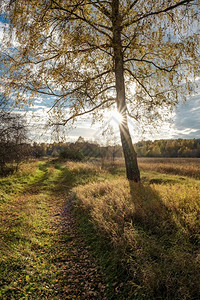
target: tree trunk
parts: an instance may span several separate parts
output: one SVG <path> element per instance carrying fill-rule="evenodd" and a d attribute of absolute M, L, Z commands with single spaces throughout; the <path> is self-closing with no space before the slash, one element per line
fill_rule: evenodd
<path fill-rule="evenodd" d="M 132 180 L 136 182 L 140 182 L 140 174 L 137 161 L 137 155 L 134 149 L 132 142 L 131 137 L 128 126 L 127 117 L 127 110 L 125 94 L 124 72 L 123 63 L 123 53 L 121 37 L 121 17 L 119 13 L 119 0 L 112 0 L 112 12 L 113 34 L 113 41 L 114 59 L 114 63 L 116 84 L 116 88 L 117 96 L 116 100 L 117 104 L 117 108 L 119 112 L 123 117 L 123 120 L 119 126 L 122 145 L 125 160 L 127 179 Z"/>
<path fill-rule="evenodd" d="M 137 161 L 137 155 L 134 149 L 131 138 L 127 122 L 127 120 L 118 126 L 120 127 L 120 133 L 123 151 L 125 160 L 126 170 L 127 179 L 130 180 L 134 180 L 132 181 L 139 182 L 140 180 L 140 174 Z"/>

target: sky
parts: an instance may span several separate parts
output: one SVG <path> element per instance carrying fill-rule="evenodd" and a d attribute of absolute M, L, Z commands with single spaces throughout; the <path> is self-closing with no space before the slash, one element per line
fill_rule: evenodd
<path fill-rule="evenodd" d="M 57 138 L 60 130 L 59 137 L 65 137 L 65 141 L 76 141 L 80 135 L 87 140 L 97 141 L 106 143 L 103 133 L 108 126 L 113 128 L 115 138 L 119 143 L 118 117 L 115 110 L 109 113 L 105 113 L 103 122 L 99 122 L 93 123 L 91 118 L 87 115 L 79 119 L 75 124 L 75 128 L 69 128 L 66 124 L 65 128 L 50 128 L 45 126 L 48 119 L 48 112 L 51 106 L 53 100 L 49 97 L 42 97 L 38 96 L 32 107 L 26 107 L 25 112 L 28 126 L 30 130 L 29 133 L 30 138 L 39 142 L 51 142 Z M 132 138 L 134 143 L 140 140 L 174 139 L 182 138 L 187 139 L 200 138 L 200 87 L 197 94 L 191 97 L 185 102 L 179 103 L 175 110 L 171 114 L 167 120 L 159 124 L 159 128 L 154 126 L 147 132 L 143 133 L 142 127 L 131 119 L 129 119 L 129 126 Z M 0 14 L 0 47 L 3 48 L 3 40 L 2 40 L 4 28 L 8 26 L 8 21 Z M 13 47 L 18 44 L 13 36 Z M 18 113 L 24 113 L 24 111 L 17 110 Z M 106 140 L 110 140 L 108 136 Z"/>
<path fill-rule="evenodd" d="M 26 109 L 26 116 L 31 132 L 30 136 L 32 140 L 36 140 L 42 142 L 52 142 L 59 137 L 60 138 L 64 138 L 65 141 L 76 141 L 80 135 L 86 140 L 95 141 L 102 143 L 110 142 L 113 139 L 120 143 L 118 124 L 119 125 L 118 117 L 115 110 L 105 113 L 103 121 L 93 123 L 90 115 L 86 115 L 78 119 L 73 128 L 67 126 L 59 128 L 59 135 L 55 128 L 45 128 L 45 125 L 48 120 L 49 115 L 48 112 L 51 106 L 52 102 L 50 98 L 43 99 L 38 97 L 32 107 Z M 167 119 L 161 123 L 156 127 L 152 125 L 147 132 L 143 132 L 142 126 L 131 119 L 129 119 L 129 126 L 133 142 L 135 143 L 141 140 L 175 139 L 181 138 L 186 139 L 200 138 L 200 91 L 199 93 L 191 97 L 185 102 L 179 103 L 177 106 Z M 112 128 L 114 135 L 102 135 L 107 128 Z"/>

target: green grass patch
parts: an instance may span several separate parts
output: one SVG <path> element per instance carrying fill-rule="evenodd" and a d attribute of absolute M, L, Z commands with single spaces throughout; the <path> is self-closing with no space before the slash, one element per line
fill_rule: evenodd
<path fill-rule="evenodd" d="M 53 196 L 50 197 L 50 190 L 44 192 L 47 186 L 51 187 L 51 180 L 47 179 L 53 174 L 48 168 L 48 177 L 46 168 L 41 169 L 41 166 L 46 163 L 41 162 L 37 168 L 38 163 L 34 163 L 32 171 L 26 172 L 22 169 L 19 173 L 3 179 L 1 181 L 2 186 L 1 193 L 5 193 L 6 196 L 2 202 L 1 207 L 0 252 L 0 299 L 42 299 L 49 298 L 59 292 L 55 289 L 56 279 L 56 266 L 52 261 L 55 255 L 60 251 L 59 242 L 56 234 L 57 230 L 53 225 L 52 220 L 52 214 L 55 208 L 59 203 L 56 204 L 56 199 L 52 202 Z"/>
<path fill-rule="evenodd" d="M 66 244 L 70 239 L 70 237 L 58 233 L 59 227 L 57 223 L 59 213 L 66 201 L 66 197 L 71 187 L 77 185 L 78 182 L 85 183 L 95 179 L 97 175 L 97 167 L 90 165 L 77 164 L 70 162 L 59 162 L 42 160 L 22 165 L 18 173 L 0 179 L 1 192 L 0 215 L 1 226 L 0 231 L 0 299 L 61 299 L 63 294 L 63 290 L 66 284 L 62 271 L 59 266 L 60 262 L 64 260 L 66 256 L 70 255 L 70 249 L 66 249 Z"/>
<path fill-rule="evenodd" d="M 66 283 L 60 264 L 72 251 L 65 246 L 71 241 L 71 236 L 59 234 L 59 213 L 68 198 L 72 201 L 79 231 L 94 254 L 107 279 L 106 293 L 109 299 L 198 299 L 199 292 L 199 267 L 200 191 L 199 180 L 183 175 L 184 172 L 174 175 L 170 173 L 159 172 L 158 166 L 154 169 L 143 169 L 141 173 L 142 181 L 140 185 L 128 182 L 125 178 L 125 171 L 123 166 L 111 165 L 107 164 L 104 170 L 99 166 L 91 163 L 74 162 L 54 160 L 31 161 L 22 165 L 18 173 L 0 179 L 0 219 L 1 223 L 0 234 L 0 299 L 63 299 L 63 293 Z M 68 296 L 72 299 L 74 295 Z"/>

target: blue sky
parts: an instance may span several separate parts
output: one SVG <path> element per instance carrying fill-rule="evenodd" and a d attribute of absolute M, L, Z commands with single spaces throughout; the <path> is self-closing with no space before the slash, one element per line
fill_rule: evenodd
<path fill-rule="evenodd" d="M 0 14 L 0 22 L 3 23 L 9 24 L 9 19 L 7 17 L 6 13 L 2 13 L 4 14 Z"/>
<path fill-rule="evenodd" d="M 200 138 L 200 93 L 190 98 L 185 103 L 179 103 L 172 114 L 164 122 L 160 123 L 158 127 L 152 126 L 146 133 L 142 133 L 143 131 L 141 126 L 129 119 L 129 126 L 133 141 L 136 142 L 143 139 L 149 139 L 153 140 L 158 139 L 173 139 L 182 138 L 187 139 Z M 63 133 L 67 141 L 76 141 L 80 135 L 81 136 L 88 140 L 95 140 L 99 142 L 103 142 L 104 138 L 102 134 L 105 129 L 109 126 L 113 127 L 114 134 L 119 142 L 118 121 L 114 111 L 105 114 L 105 118 L 102 122 L 98 122 L 98 120 L 93 124 L 89 115 L 84 116 L 76 121 L 74 128 L 70 128 L 67 124 L 64 128 L 60 128 L 62 137 Z M 50 138 L 50 130 L 44 127 L 48 118 L 48 111 L 52 102 L 50 98 L 43 100 L 41 98 L 36 100 L 34 105 L 31 109 L 27 109 L 27 120 L 30 125 L 32 138 L 40 141 L 53 141 L 55 135 L 52 136 L 52 140 Z"/>
<path fill-rule="evenodd" d="M 194 138 L 200 138 L 200 88 L 198 92 L 195 96 L 190 97 L 185 103 L 179 103 L 175 110 L 171 115 L 170 118 L 161 124 L 156 128 L 151 128 L 150 132 L 142 133 L 142 129 L 139 124 L 135 124 L 132 120 L 129 121 L 129 125 L 132 136 L 134 142 L 144 139 L 168 139 L 187 138 L 185 139 Z M 86 139 L 95 140 L 103 140 L 102 133 L 107 126 L 111 124 L 118 139 L 119 139 L 118 128 L 118 122 L 115 113 L 111 113 L 105 114 L 105 117 L 102 123 L 97 122 L 93 125 L 91 118 L 88 116 L 83 117 L 76 122 L 73 129 L 66 126 L 64 129 L 65 131 L 66 140 L 76 140 L 80 135 Z M 31 131 L 31 135 L 32 139 L 36 139 L 39 141 L 50 141 L 50 130 L 45 127 L 48 116 L 47 112 L 53 103 L 53 99 L 49 97 L 44 98 L 38 97 L 35 101 L 34 106 L 26 109 L 27 122 Z M 3 28 L 8 26 L 8 21 L 5 17 L 5 15 L 0 15 L 0 46 L 2 47 Z M 13 41 L 14 44 L 17 41 Z M 198 80 L 199 84 L 200 80 Z"/>

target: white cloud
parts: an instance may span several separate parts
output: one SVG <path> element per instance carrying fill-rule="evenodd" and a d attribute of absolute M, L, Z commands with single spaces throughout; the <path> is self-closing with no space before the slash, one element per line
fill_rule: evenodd
<path fill-rule="evenodd" d="M 38 99 L 34 101 L 34 103 L 38 103 L 39 104 L 43 102 L 43 101 L 42 97 L 41 99 Z"/>
<path fill-rule="evenodd" d="M 13 30 L 11 35 L 9 32 L 9 24 L 0 22 L 0 43 L 1 51 L 4 52 L 6 51 L 8 53 L 10 52 L 9 48 L 16 48 L 20 46 L 19 42 L 17 41 L 16 32 L 17 31 Z M 7 44 L 8 42 L 10 46 L 8 47 L 7 48 Z"/>

